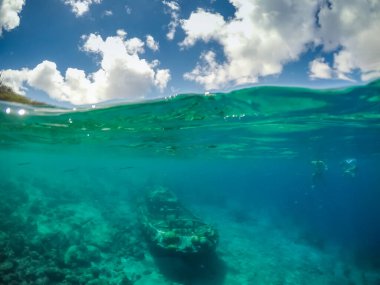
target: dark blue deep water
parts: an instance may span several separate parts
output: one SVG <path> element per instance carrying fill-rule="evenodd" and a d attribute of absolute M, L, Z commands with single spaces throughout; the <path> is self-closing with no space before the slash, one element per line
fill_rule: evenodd
<path fill-rule="evenodd" d="M 70 111 L 53 108 L 38 108 L 3 102 L 0 106 L 0 284 L 183 284 L 187 285 L 284 284 L 378 285 L 380 280 L 380 86 L 378 81 L 368 85 L 336 90 L 316 90 L 280 87 L 261 87 L 208 96 L 184 95 L 157 101 Z M 154 252 L 141 224 L 140 202 L 145 193 L 158 187 L 168 189 L 177 196 L 182 206 L 217 230 L 220 239 L 214 252 L 197 256 L 176 255 Z"/>

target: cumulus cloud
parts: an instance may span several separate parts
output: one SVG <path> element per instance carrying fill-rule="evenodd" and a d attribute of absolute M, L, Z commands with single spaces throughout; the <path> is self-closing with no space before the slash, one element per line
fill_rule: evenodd
<path fill-rule="evenodd" d="M 148 35 L 146 37 L 146 43 L 148 47 L 149 48 L 154 51 L 158 51 L 159 47 L 159 45 L 157 41 L 156 42 L 154 38 L 152 37 L 154 36 Z"/>
<path fill-rule="evenodd" d="M 116 32 L 116 34 L 120 37 L 124 39 L 127 35 L 127 32 L 126 31 L 122 29 L 118 29 Z"/>
<path fill-rule="evenodd" d="M 101 0 L 64 0 L 64 3 L 67 5 L 71 6 L 72 12 L 74 12 L 77 17 L 79 17 L 83 15 L 89 11 L 89 7 L 93 4 L 99 4 L 103 1 Z"/>
<path fill-rule="evenodd" d="M 186 35 L 185 39 L 181 43 L 182 48 L 190 48 L 198 41 L 208 42 L 213 41 L 221 45 L 224 58 L 217 57 L 215 51 L 211 50 L 203 51 L 198 62 L 192 71 L 185 74 L 184 78 L 201 84 L 208 88 L 221 88 L 226 86 L 257 82 L 261 77 L 280 74 L 287 63 L 298 60 L 303 53 L 309 49 L 320 45 L 325 53 L 334 53 L 334 60 L 331 67 L 320 58 L 310 63 L 310 77 L 315 78 L 321 76 L 325 78 L 337 78 L 351 81 L 350 74 L 356 70 L 361 72 L 363 80 L 377 76 L 380 70 L 380 42 L 378 38 L 380 31 L 380 2 L 375 0 L 331 0 L 327 1 L 293 0 L 229 0 L 236 10 L 232 19 L 225 19 L 218 13 L 198 9 L 190 14 L 189 18 L 181 20 L 180 24 Z"/>
<path fill-rule="evenodd" d="M 170 73 L 168 69 L 159 69 L 161 70 L 157 70 L 154 81 L 155 85 L 162 91 L 166 88 L 168 82 L 171 78 L 171 77 Z"/>
<path fill-rule="evenodd" d="M 0 36 L 2 35 L 2 31 L 4 30 L 9 31 L 17 27 L 20 23 L 20 19 L 19 14 L 21 11 L 25 3 L 25 0 L 4 0 L 0 1 Z"/>
<path fill-rule="evenodd" d="M 331 79 L 333 76 L 333 71 L 327 63 L 326 63 L 324 58 L 318 58 L 309 63 L 310 73 L 310 77 L 313 79 Z"/>
<path fill-rule="evenodd" d="M 325 51 L 333 51 L 338 48 L 342 49 L 334 55 L 334 67 L 337 71 L 339 77 L 344 79 L 348 77 L 352 71 L 357 70 L 361 72 L 361 79 L 366 80 L 370 79 L 379 74 L 380 68 L 380 42 L 377 37 L 380 33 L 380 2 L 375 0 L 360 1 L 358 0 L 332 0 L 330 6 L 326 6 L 320 11 L 319 16 L 320 28 L 318 32 Z"/>
<path fill-rule="evenodd" d="M 174 1 L 164 1 L 166 0 L 162 1 L 162 2 L 166 8 L 166 13 L 169 13 L 171 17 L 171 20 L 169 24 L 168 23 L 168 28 L 169 30 L 166 36 L 168 40 L 173 40 L 175 35 L 176 31 L 177 28 L 180 23 L 179 15 L 180 9 L 178 2 Z"/>
<path fill-rule="evenodd" d="M 28 69 L 14 70 L 9 69 L 7 70 L 2 70 L 0 71 L 1 77 L 1 83 L 9 87 L 18 94 L 25 95 L 25 92 L 27 89 L 23 84 L 24 81 L 27 80 L 28 73 Z"/>
<path fill-rule="evenodd" d="M 354 63 L 354 59 L 352 58 L 351 54 L 344 50 L 341 51 L 334 54 L 333 66 L 332 67 L 326 62 L 325 58 L 320 57 L 320 58 L 315 59 L 309 63 L 309 77 L 312 79 L 337 79 L 349 81 L 355 81 L 349 75 L 352 71 L 357 69 Z"/>
<path fill-rule="evenodd" d="M 12 70 L 5 70 L 2 72 L 4 83 L 19 92 L 24 93 L 25 86 L 29 86 L 44 91 L 52 98 L 61 101 L 66 101 L 76 104 L 90 104 L 113 99 L 122 99 L 133 100 L 144 97 L 152 88 L 157 88 L 162 91 L 166 86 L 170 78 L 170 73 L 168 69 L 159 69 L 157 60 L 150 62 L 142 58 L 141 55 L 144 51 L 144 42 L 137 38 L 126 39 L 126 32 L 119 30 L 117 36 L 113 36 L 103 39 L 100 35 L 92 34 L 84 37 L 83 51 L 100 56 L 100 68 L 94 73 L 87 74 L 82 70 L 74 68 L 68 68 L 63 76 L 59 70 L 55 63 L 50 61 L 45 60 L 32 69 Z"/>
<path fill-rule="evenodd" d="M 184 47 L 191 47 L 197 41 L 203 41 L 207 42 L 212 40 L 220 43 L 223 49 L 225 60 L 221 63 L 217 63 L 214 51 L 207 51 L 202 54 L 201 60 L 193 70 L 185 74 L 184 78 L 201 83 L 208 89 L 224 87 L 231 84 L 235 85 L 256 82 L 260 76 L 279 74 L 286 63 L 298 59 L 300 54 L 304 51 L 306 43 L 313 41 L 314 17 L 316 8 L 315 1 L 303 0 L 298 1 L 294 0 L 285 1 L 279 0 L 229 0 L 235 6 L 236 11 L 233 19 L 227 21 L 219 14 L 199 9 L 191 14 L 189 18 L 181 21 L 181 26 L 186 33 L 186 37 L 181 44 Z"/>
<path fill-rule="evenodd" d="M 180 46 L 192 46 L 198 40 L 202 40 L 206 42 L 213 38 L 218 38 L 218 34 L 224 26 L 226 24 L 223 18 L 220 14 L 207 12 L 203 9 L 199 9 L 195 12 L 191 13 L 189 19 L 182 21 L 182 28 L 185 32 L 187 36 Z M 207 25 L 204 24 L 207 23 Z"/>
<path fill-rule="evenodd" d="M 220 64 L 216 62 L 216 55 L 213 51 L 209 51 L 201 54 L 201 63 L 198 63 L 196 67 L 189 73 L 185 73 L 184 76 L 185 79 L 194 81 L 204 86 L 208 89 L 217 89 L 220 87 L 225 85 L 230 80 L 229 75 L 226 71 L 228 69 L 227 64 Z M 255 81 L 255 78 L 252 78 L 251 81 Z"/>

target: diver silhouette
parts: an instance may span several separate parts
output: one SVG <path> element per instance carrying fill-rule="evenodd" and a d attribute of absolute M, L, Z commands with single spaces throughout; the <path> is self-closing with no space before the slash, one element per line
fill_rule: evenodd
<path fill-rule="evenodd" d="M 352 178 L 356 177 L 358 168 L 357 164 L 357 160 L 354 158 L 349 158 L 351 159 L 346 159 L 341 162 L 341 166 L 342 170 L 344 176 L 352 177 Z"/>
<path fill-rule="evenodd" d="M 314 188 L 322 181 L 324 177 L 324 173 L 328 170 L 327 164 L 322 160 L 315 160 L 311 161 L 312 166 L 313 164 L 314 169 L 312 175 L 312 188 Z"/>

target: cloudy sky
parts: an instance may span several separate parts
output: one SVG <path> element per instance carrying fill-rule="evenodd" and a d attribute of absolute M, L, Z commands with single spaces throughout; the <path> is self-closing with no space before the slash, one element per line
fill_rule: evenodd
<path fill-rule="evenodd" d="M 137 0 L 0 0 L 0 59 L 1 81 L 19 93 L 34 99 L 62 105 L 93 104 L 109 100 L 137 100 L 154 98 L 189 92 L 222 91 L 257 85 L 296 85 L 316 87 L 342 86 L 363 83 L 380 77 L 380 0 L 374 0 Z"/>

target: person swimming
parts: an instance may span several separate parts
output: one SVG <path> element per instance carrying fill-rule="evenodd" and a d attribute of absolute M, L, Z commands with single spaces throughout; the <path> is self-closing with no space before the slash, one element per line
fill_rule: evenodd
<path fill-rule="evenodd" d="M 311 162 L 314 167 L 314 170 L 312 176 L 312 188 L 315 188 L 317 183 L 323 179 L 324 174 L 328 169 L 327 164 L 322 160 L 313 160 Z"/>
<path fill-rule="evenodd" d="M 343 173 L 344 176 L 348 176 L 353 178 L 356 177 L 358 167 L 357 164 L 357 160 L 354 158 L 349 158 L 351 159 L 346 159 L 341 162 L 341 165 Z"/>

